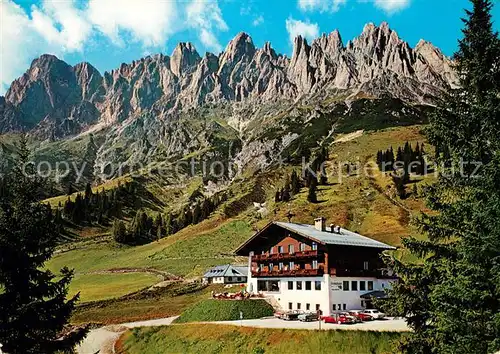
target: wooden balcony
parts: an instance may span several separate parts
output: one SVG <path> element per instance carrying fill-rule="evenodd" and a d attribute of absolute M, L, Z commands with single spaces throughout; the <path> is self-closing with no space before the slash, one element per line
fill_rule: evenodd
<path fill-rule="evenodd" d="M 323 269 L 307 269 L 285 270 L 275 270 L 271 271 L 265 270 L 252 270 L 252 277 L 305 277 L 318 276 L 322 276 L 324 273 Z"/>
<path fill-rule="evenodd" d="M 309 250 L 307 251 L 300 251 L 292 253 L 284 253 L 264 254 L 260 254 L 252 256 L 252 262 L 274 261 L 299 259 L 316 258 L 319 254 L 318 250 Z"/>

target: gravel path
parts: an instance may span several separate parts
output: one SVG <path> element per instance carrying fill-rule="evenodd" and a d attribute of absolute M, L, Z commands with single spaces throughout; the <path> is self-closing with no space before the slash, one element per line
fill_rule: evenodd
<path fill-rule="evenodd" d="M 77 348 L 77 354 L 110 354 L 114 353 L 114 344 L 123 333 L 130 328 L 141 327 L 150 327 L 155 326 L 170 325 L 178 316 L 146 321 L 133 322 L 116 325 L 112 325 L 91 330 L 87 337 Z"/>

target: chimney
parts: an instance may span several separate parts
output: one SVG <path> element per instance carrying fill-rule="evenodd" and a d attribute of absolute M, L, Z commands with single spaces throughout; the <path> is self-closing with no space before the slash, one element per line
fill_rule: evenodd
<path fill-rule="evenodd" d="M 332 233 L 336 232 L 335 231 L 335 226 L 334 224 L 330 224 L 329 227 L 329 231 Z"/>
<path fill-rule="evenodd" d="M 315 222 L 315 229 L 319 231 L 325 231 L 326 229 L 326 219 L 323 217 L 319 217 L 314 220 Z"/>

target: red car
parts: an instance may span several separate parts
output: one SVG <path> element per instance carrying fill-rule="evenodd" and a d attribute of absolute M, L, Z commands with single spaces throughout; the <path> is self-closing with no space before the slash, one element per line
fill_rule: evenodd
<path fill-rule="evenodd" d="M 352 310 L 348 312 L 351 316 L 355 317 L 364 322 L 365 321 L 370 321 L 374 320 L 373 316 L 370 315 L 362 312 L 362 310 Z"/>
<path fill-rule="evenodd" d="M 356 323 L 356 319 L 354 317 L 345 315 L 343 314 L 332 314 L 329 316 L 323 316 L 322 319 L 325 323 L 347 324 L 352 324 Z"/>

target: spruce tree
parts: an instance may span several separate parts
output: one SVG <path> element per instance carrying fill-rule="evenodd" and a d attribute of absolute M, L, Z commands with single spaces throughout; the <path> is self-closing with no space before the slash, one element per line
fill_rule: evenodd
<path fill-rule="evenodd" d="M 429 140 L 439 151 L 438 160 L 445 168 L 434 185 L 423 192 L 433 212 L 418 219 L 418 226 L 428 236 L 427 240 L 406 237 L 402 243 L 412 255 L 420 258 L 420 262 L 402 262 L 392 258 L 389 262 L 401 279 L 390 293 L 388 308 L 395 314 L 406 317 L 409 325 L 413 329 L 400 344 L 400 349 L 408 353 L 492 353 L 500 350 L 500 142 L 500 91 L 500 55 L 498 34 L 493 29 L 491 18 L 492 3 L 488 0 L 472 0 L 472 10 L 466 12 L 464 35 L 454 59 L 460 80 L 460 88 L 450 91 L 437 113 L 431 117 L 430 126 L 427 132 Z M 476 171 L 477 164 L 471 161 L 479 162 L 482 166 Z M 452 170 L 450 166 L 464 166 Z"/>
<path fill-rule="evenodd" d="M 112 230 L 112 234 L 115 241 L 119 243 L 126 244 L 130 241 L 129 240 L 126 228 L 123 222 L 119 220 L 115 220 L 113 224 Z"/>
<path fill-rule="evenodd" d="M 316 178 L 311 178 L 309 185 L 307 200 L 312 203 L 316 203 L 317 201 L 317 196 L 316 192 L 317 188 L 317 182 Z"/>
<path fill-rule="evenodd" d="M 300 191 L 300 181 L 297 172 L 294 170 L 291 175 L 291 193 L 294 195 L 298 194 Z"/>
<path fill-rule="evenodd" d="M 68 335 L 61 335 L 67 325 L 80 295 L 74 296 L 67 300 L 68 286 L 73 276 L 73 271 L 66 268 L 61 269 L 59 277 L 46 269 L 45 264 L 53 255 L 57 243 L 58 235 L 46 205 L 41 204 L 37 198 L 44 187 L 44 182 L 37 177 L 28 177 L 23 171 L 22 166 L 29 161 L 29 151 L 24 139 L 19 150 L 19 160 L 7 179 L 8 192 L 0 201 L 0 289 L 0 341 L 3 345 L 3 350 L 8 353 L 53 353 L 57 351 L 69 351 L 86 336 L 87 329 L 72 330 Z M 32 169 L 32 165 L 28 165 L 28 169 Z M 27 171 L 30 175 L 33 171 Z"/>

